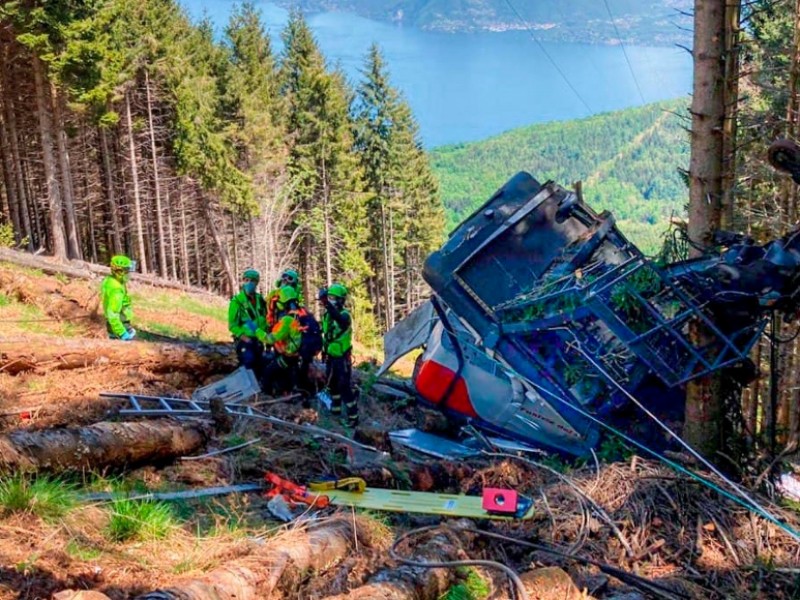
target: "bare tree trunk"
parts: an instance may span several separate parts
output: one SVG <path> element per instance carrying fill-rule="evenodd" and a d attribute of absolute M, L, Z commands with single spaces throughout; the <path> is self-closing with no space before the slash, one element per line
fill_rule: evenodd
<path fill-rule="evenodd" d="M 22 175 L 22 167 L 14 103 L 15 95 L 12 90 L 13 83 L 10 68 L 10 45 L 6 45 L 0 56 L 0 81 L 3 91 L 3 102 L 5 130 L 4 135 L 4 142 L 8 142 L 10 163 L 12 168 L 8 175 L 12 182 L 10 188 L 14 188 L 19 225 L 20 238 L 27 238 L 27 245 L 29 252 L 34 250 L 34 238 L 28 208 L 28 200 Z"/>
<path fill-rule="evenodd" d="M 111 221 L 113 246 L 111 250 L 115 254 L 123 252 L 123 245 L 121 235 L 121 225 L 118 210 L 118 203 L 116 197 L 111 160 L 111 153 L 106 130 L 102 125 L 99 129 L 104 176 L 106 196 L 108 203 L 108 210 Z"/>
<path fill-rule="evenodd" d="M 56 429 L 37 431 L 20 430 L 0 437 L 0 470 L 23 470 L 28 471 L 44 469 L 54 471 L 73 469 L 95 470 L 110 467 L 122 468 L 138 464 L 168 460 L 194 452 L 205 444 L 209 433 L 204 426 L 195 423 L 181 424 L 170 421 L 151 421 L 147 422 L 116 423 L 102 422 L 80 429 Z"/>
<path fill-rule="evenodd" d="M 202 268 L 201 259 L 202 255 L 200 250 L 198 226 L 196 219 L 193 223 L 193 255 L 192 260 L 195 267 L 196 285 L 202 286 Z"/>
<path fill-rule="evenodd" d="M 333 259 L 332 256 L 332 240 L 330 224 L 330 198 L 329 196 L 330 192 L 327 178 L 326 165 L 325 159 L 323 157 L 322 166 L 323 204 L 324 238 L 325 238 L 325 274 L 326 280 L 325 285 L 329 286 L 333 283 L 332 266 Z"/>
<path fill-rule="evenodd" d="M 740 49 L 739 27 L 741 8 L 741 0 L 726 0 L 725 13 L 724 82 L 724 110 L 722 140 L 722 203 L 720 219 L 720 226 L 723 230 L 732 228 L 734 219 L 734 209 L 736 178 L 736 145 L 739 93 Z"/>
<path fill-rule="evenodd" d="M 159 269 L 161 275 L 165 277 L 168 276 L 167 270 L 163 221 L 160 186 L 160 180 L 154 130 L 152 108 L 149 73 L 145 69 L 145 83 L 149 129 L 149 133 L 154 176 L 154 184 L 156 211 L 157 239 L 156 243 L 158 251 Z"/>
<path fill-rule="evenodd" d="M 50 100 L 45 79 L 44 66 L 41 60 L 35 54 L 32 59 L 40 137 L 42 146 L 43 162 L 47 189 L 50 218 L 50 236 L 53 254 L 57 260 L 67 260 L 67 254 L 64 231 L 64 224 L 61 192 L 58 182 L 56 165 L 53 148 L 54 129 L 50 111 Z"/>
<path fill-rule="evenodd" d="M 166 194 L 167 218 L 168 220 L 167 225 L 169 233 L 170 262 L 171 270 L 171 278 L 178 282 L 176 248 L 175 246 L 173 216 L 172 204 L 170 200 L 169 189 Z"/>
<path fill-rule="evenodd" d="M 6 193 L 10 220 L 14 231 L 14 239 L 18 245 L 21 241 L 23 236 L 19 209 L 20 203 L 17 196 L 16 182 L 14 180 L 14 170 L 8 138 L 8 134 L 5 121 L 0 113 L 0 159 L 2 160 L 3 182 Z M 0 101 L 2 101 L 2 96 L 0 93 Z M 5 89 L 1 91 L 5 94 Z"/>
<path fill-rule="evenodd" d="M 722 221 L 722 192 L 723 138 L 725 110 L 725 75 L 723 62 L 726 40 L 725 16 L 726 0 L 695 0 L 694 59 L 694 82 L 693 86 L 690 173 L 690 196 L 688 234 L 693 243 L 710 247 L 714 230 L 718 229 Z M 706 456 L 711 456 L 722 444 L 722 387 L 719 377 L 710 376 L 688 383 L 687 388 L 684 436 L 688 442 Z M 704 333 L 696 326 L 692 332 L 693 342 L 699 346 L 705 345 Z M 701 253 L 693 248 L 692 253 L 696 256 Z"/>
<path fill-rule="evenodd" d="M 390 278 L 389 293 L 389 298 L 387 299 L 388 317 L 387 328 L 394 327 L 397 308 L 396 307 L 396 297 L 395 249 L 394 220 L 393 212 L 390 205 L 389 210 L 389 245 L 388 256 L 389 262 L 387 270 Z"/>
<path fill-rule="evenodd" d="M 142 273 L 148 272 L 146 251 L 145 253 L 144 230 L 142 216 L 140 191 L 139 184 L 137 163 L 130 100 L 130 93 L 125 93 L 126 115 L 126 119 L 128 131 L 129 158 L 132 178 L 134 202 L 134 215 L 136 226 L 136 235 L 139 265 Z"/>
<path fill-rule="evenodd" d="M 188 252 L 188 247 L 189 231 L 186 222 L 186 211 L 182 184 L 179 182 L 178 192 L 179 194 L 179 206 L 181 225 L 181 258 L 183 266 L 182 271 L 183 282 L 188 285 L 190 281 L 190 266 Z M 196 237 L 196 228 L 195 235 Z"/>
<path fill-rule="evenodd" d="M 64 125 L 62 101 L 55 87 L 51 85 L 51 97 L 56 131 L 55 129 L 63 195 L 63 202 L 67 234 L 67 247 L 69 258 L 82 260 L 83 256 L 81 252 L 76 213 L 74 189 L 66 133 Z"/>
<path fill-rule="evenodd" d="M 235 293 L 236 287 L 237 279 L 232 266 L 225 242 L 222 238 L 217 228 L 212 210 L 209 202 L 203 202 L 201 199 L 202 208 L 211 234 L 219 253 L 219 258 L 227 278 L 227 282 L 231 293 Z"/>
<path fill-rule="evenodd" d="M 233 213 L 231 213 L 230 218 L 231 218 L 232 240 L 232 245 L 233 269 L 236 274 L 240 273 L 239 258 L 238 260 L 239 250 L 239 246 L 238 233 L 236 219 L 236 215 Z"/>
<path fill-rule="evenodd" d="M 384 305 L 385 320 L 384 324 L 388 327 L 391 320 L 390 311 L 390 299 L 391 289 L 389 268 L 388 247 L 388 230 L 385 201 L 381 198 L 380 203 L 381 225 L 381 241 L 383 288 L 382 292 L 383 298 L 381 303 Z"/>

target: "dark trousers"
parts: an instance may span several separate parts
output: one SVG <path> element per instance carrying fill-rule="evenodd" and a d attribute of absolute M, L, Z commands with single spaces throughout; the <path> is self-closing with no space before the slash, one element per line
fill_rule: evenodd
<path fill-rule="evenodd" d="M 273 353 L 266 362 L 263 372 L 262 388 L 266 392 L 273 395 L 289 393 L 294 389 L 297 384 L 298 370 L 298 357 L 291 357 Z"/>
<path fill-rule="evenodd" d="M 358 411 L 357 400 L 353 393 L 351 381 L 352 377 L 352 361 L 350 353 L 340 357 L 327 357 L 326 366 L 326 377 L 331 394 L 332 402 L 332 414 L 345 414 L 350 424 L 358 424 Z"/>
<path fill-rule="evenodd" d="M 239 365 L 252 370 L 259 381 L 262 381 L 264 366 L 264 346 L 260 341 L 253 339 L 249 341 L 244 341 L 240 339 L 236 343 L 235 348 Z"/>
<path fill-rule="evenodd" d="M 298 361 L 297 376 L 297 385 L 298 389 L 306 394 L 310 397 L 315 395 L 318 392 L 316 383 L 311 381 L 309 375 L 310 367 L 313 361 L 313 357 L 309 357 L 301 356 Z"/>

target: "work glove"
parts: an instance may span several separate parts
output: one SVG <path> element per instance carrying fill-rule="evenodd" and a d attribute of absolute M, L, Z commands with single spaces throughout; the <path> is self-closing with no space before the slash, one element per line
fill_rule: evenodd
<path fill-rule="evenodd" d="M 131 330 L 126 330 L 120 337 L 121 340 L 126 341 L 130 341 L 134 339 L 137 332 L 133 329 L 129 329 Z"/>
<path fill-rule="evenodd" d="M 267 337 L 267 333 L 264 330 L 259 328 L 255 330 L 255 335 L 260 342 L 264 343 Z"/>

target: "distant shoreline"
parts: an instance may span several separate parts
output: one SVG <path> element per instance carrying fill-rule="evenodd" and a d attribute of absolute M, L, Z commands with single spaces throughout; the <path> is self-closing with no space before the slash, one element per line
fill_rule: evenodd
<path fill-rule="evenodd" d="M 410 23 L 400 11 L 394 15 L 379 13 L 361 13 L 348 6 L 341 6 L 330 0 L 310 0 L 311 5 L 299 3 L 301 10 L 308 15 L 331 13 L 344 14 L 405 28 L 434 33 L 463 34 L 530 32 L 540 42 L 571 43 L 582 43 L 595 45 L 614 46 L 622 44 L 653 47 L 692 46 L 692 32 L 673 23 L 671 28 L 656 27 L 652 24 L 641 27 L 635 22 L 617 22 L 617 28 L 609 21 L 593 20 L 577 24 L 554 21 L 541 22 L 533 21 L 522 23 L 518 20 L 502 20 L 478 22 L 441 18 L 420 24 Z M 297 8 L 298 0 L 266 0 L 285 9 Z"/>

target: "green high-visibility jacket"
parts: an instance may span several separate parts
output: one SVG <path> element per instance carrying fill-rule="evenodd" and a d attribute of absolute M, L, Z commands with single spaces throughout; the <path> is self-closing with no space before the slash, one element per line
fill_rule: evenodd
<path fill-rule="evenodd" d="M 323 316 L 321 325 L 323 333 L 323 352 L 329 356 L 335 358 L 344 356 L 352 347 L 352 319 L 348 310 L 342 309 L 338 314 L 339 318 L 335 319 L 328 308 Z M 346 328 L 342 325 L 346 323 Z"/>
<path fill-rule="evenodd" d="M 111 275 L 102 280 L 101 293 L 103 310 L 109 332 L 120 338 L 127 330 L 124 324 L 131 321 L 133 316 L 131 300 L 128 294 L 126 285 Z"/>
<path fill-rule="evenodd" d="M 264 297 L 259 293 L 255 293 L 254 297 L 255 301 L 254 304 L 244 291 L 240 291 L 239 293 L 232 297 L 229 305 L 228 316 L 229 329 L 234 339 L 238 340 L 243 335 L 254 337 L 256 329 L 268 330 L 266 315 L 267 306 Z"/>
<path fill-rule="evenodd" d="M 296 311 L 291 311 L 279 319 L 265 339 L 265 343 L 273 346 L 278 353 L 285 356 L 295 356 L 298 354 L 302 339 L 302 334 Z"/>

